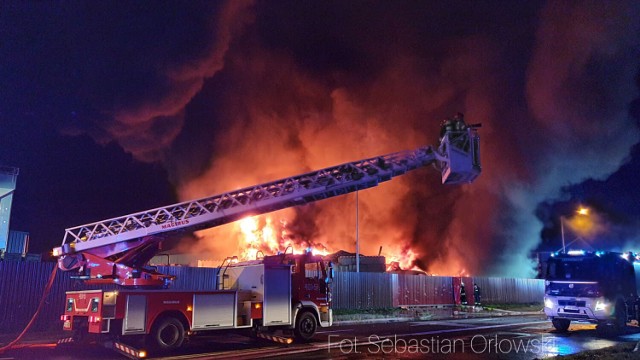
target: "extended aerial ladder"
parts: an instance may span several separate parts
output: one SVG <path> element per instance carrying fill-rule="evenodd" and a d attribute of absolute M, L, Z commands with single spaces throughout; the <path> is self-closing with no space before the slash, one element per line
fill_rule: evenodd
<path fill-rule="evenodd" d="M 81 278 L 92 283 L 113 283 L 125 286 L 167 286 L 173 277 L 159 273 L 145 265 L 159 250 L 160 242 L 168 237 L 187 231 L 191 232 L 232 222 L 244 217 L 257 215 L 304 204 L 373 187 L 411 170 L 433 164 L 441 174 L 443 184 L 459 184 L 472 182 L 481 172 L 479 146 L 478 125 L 466 125 L 460 115 L 443 121 L 438 148 L 427 146 L 410 151 L 403 151 L 346 163 L 274 181 L 256 185 L 196 200 L 188 201 L 84 225 L 67 229 L 61 246 L 53 249 L 53 255 L 59 257 L 59 267 L 63 270 L 78 270 Z"/>

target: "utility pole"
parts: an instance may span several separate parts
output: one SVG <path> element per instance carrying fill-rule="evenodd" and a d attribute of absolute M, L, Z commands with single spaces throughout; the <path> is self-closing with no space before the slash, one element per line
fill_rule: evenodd
<path fill-rule="evenodd" d="M 566 218 L 562 215 L 560 216 L 561 228 L 562 249 L 562 253 L 566 253 L 565 239 L 564 228 L 564 222 Z M 577 215 L 588 216 L 589 214 L 589 208 L 582 206 L 580 206 L 576 211 Z M 574 239 L 570 244 L 576 241 L 578 239 Z"/>
<path fill-rule="evenodd" d="M 359 197 L 358 195 L 359 191 L 356 191 L 356 272 L 359 273 L 360 271 L 360 260 L 359 241 Z"/>

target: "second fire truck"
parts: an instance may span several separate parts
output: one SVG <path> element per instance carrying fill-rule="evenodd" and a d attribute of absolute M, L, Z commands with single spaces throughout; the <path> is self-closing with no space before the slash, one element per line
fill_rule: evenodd
<path fill-rule="evenodd" d="M 118 350 L 135 357 L 144 357 L 148 350 L 159 352 L 171 351 L 181 347 L 187 337 L 219 330 L 243 330 L 287 344 L 294 338 L 305 342 L 313 337 L 318 327 L 327 327 L 332 325 L 331 293 L 332 267 L 310 251 L 303 254 L 282 253 L 251 261 L 237 262 L 236 258 L 227 258 L 218 270 L 216 283 L 208 291 L 179 291 L 167 289 L 173 277 L 158 272 L 147 266 L 149 260 L 159 251 L 161 242 L 169 236 L 217 226 L 252 216 L 366 189 L 420 167 L 432 165 L 440 172 L 443 184 L 462 184 L 472 182 L 481 173 L 478 125 L 467 125 L 459 115 L 443 123 L 438 148 L 429 146 L 356 161 L 196 200 L 184 202 L 67 229 L 62 244 L 53 251 L 62 270 L 76 272 L 78 277 L 90 284 L 117 284 L 118 290 L 67 291 L 65 312 L 61 317 L 64 330 L 72 332 L 73 336 L 61 342 L 75 342 L 89 338 L 106 339 Z"/>
<path fill-rule="evenodd" d="M 640 257 L 631 252 L 625 253 L 600 251 L 588 252 L 581 250 L 571 250 L 566 253 L 555 253 L 548 261 L 545 282 L 544 310 L 557 332 L 568 332 L 571 321 L 597 323 L 596 332 L 601 336 L 624 334 L 628 322 L 633 320 L 640 321 Z"/>

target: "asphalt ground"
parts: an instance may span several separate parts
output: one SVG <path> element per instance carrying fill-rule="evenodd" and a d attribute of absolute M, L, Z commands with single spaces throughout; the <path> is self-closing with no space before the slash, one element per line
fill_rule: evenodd
<path fill-rule="evenodd" d="M 542 314 L 542 310 L 538 311 L 512 311 L 497 309 L 490 310 L 480 307 L 425 306 L 416 306 L 403 309 L 400 314 L 394 315 L 390 315 L 363 313 L 358 313 L 346 315 L 338 315 L 334 316 L 334 326 L 342 326 L 356 324 L 369 324 L 412 321 L 419 320 L 437 320 L 513 316 Z M 60 329 L 45 331 L 34 332 L 28 331 L 18 343 L 12 347 L 17 348 L 40 346 L 45 346 L 56 343 L 59 339 L 68 337 L 69 333 L 62 330 L 62 324 L 60 324 Z M 0 347 L 3 347 L 18 337 L 19 333 L 0 333 Z"/>

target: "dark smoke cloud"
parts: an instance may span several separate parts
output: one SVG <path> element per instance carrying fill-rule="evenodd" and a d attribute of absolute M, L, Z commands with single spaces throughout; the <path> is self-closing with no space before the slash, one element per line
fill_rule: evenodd
<path fill-rule="evenodd" d="M 603 179 L 616 170 L 629 154 L 629 148 L 638 141 L 638 130 L 629 114 L 629 106 L 638 95 L 633 79 L 638 70 L 639 43 L 638 39 L 639 25 L 634 19 L 640 10 L 636 2 L 621 2 L 614 4 L 595 2 L 580 3 L 549 2 L 540 14 L 540 24 L 536 31 L 537 39 L 533 56 L 528 66 L 526 87 L 528 106 L 540 135 L 540 145 L 530 149 L 542 157 L 529 165 L 535 172 L 535 181 L 529 186 L 516 186 L 506 193 L 520 209 L 519 214 L 511 218 L 517 221 L 507 234 L 514 238 L 512 251 L 524 258 L 526 252 L 538 247 L 541 224 L 531 216 L 531 210 L 546 199 L 563 196 L 561 189 L 568 184 L 581 182 L 588 179 Z M 560 215 L 570 216 L 578 205 L 575 201 L 570 209 L 554 214 L 558 220 Z"/>
<path fill-rule="evenodd" d="M 541 203 L 538 207 L 536 215 L 544 225 L 541 235 L 542 241 L 537 249 L 542 252 L 559 250 L 558 239 L 562 236 L 558 232 L 560 227 L 558 214 L 564 214 L 568 218 L 565 222 L 566 242 L 575 242 L 574 248 L 600 249 L 637 252 L 640 247 L 640 194 L 633 190 L 638 186 L 637 173 L 640 163 L 640 145 L 636 144 L 631 151 L 631 155 L 623 165 L 614 173 L 602 180 L 591 179 L 562 188 L 560 197 Z M 576 204 L 590 208 L 588 216 L 575 215 Z"/>
<path fill-rule="evenodd" d="M 212 2 L 173 3 L 169 2 L 142 2 L 115 4 L 103 2 L 71 3 L 39 2 L 4 4 L 2 12 L 3 47 L 20 82 L 9 80 L 7 85 L 18 91 L 25 90 L 17 98 L 25 102 L 19 105 L 30 111 L 63 111 L 69 114 L 59 125 L 66 134 L 75 135 L 87 133 L 101 143 L 115 142 L 142 161 L 157 161 L 162 159 L 166 150 L 180 133 L 184 125 L 185 107 L 201 89 L 205 79 L 210 78 L 223 67 L 225 53 L 232 35 L 244 26 L 249 2 L 233 1 L 228 3 Z M 17 90 L 16 84 L 24 87 Z"/>

